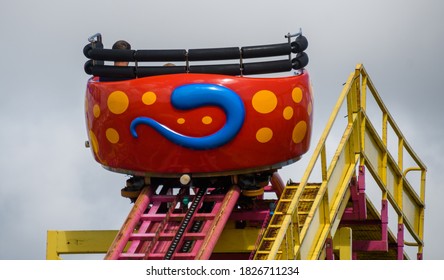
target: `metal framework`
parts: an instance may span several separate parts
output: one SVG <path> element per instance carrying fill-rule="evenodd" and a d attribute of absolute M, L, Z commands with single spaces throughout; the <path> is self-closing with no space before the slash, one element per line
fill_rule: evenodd
<path fill-rule="evenodd" d="M 275 207 L 256 215 L 255 226 L 248 226 L 240 229 L 236 223 L 240 220 L 247 220 L 254 216 L 254 209 L 249 211 L 250 216 L 234 211 L 232 207 L 223 213 L 224 227 L 217 229 L 218 237 L 211 240 L 214 246 L 202 247 L 198 254 L 204 254 L 206 258 L 240 258 L 246 256 L 255 259 L 409 259 L 404 246 L 417 246 L 417 259 L 423 259 L 426 167 L 408 143 L 385 106 L 363 66 L 359 64 L 346 83 L 304 174 L 299 183 L 290 182 L 284 185 L 277 174 L 271 179 L 271 186 L 279 199 Z M 122 233 L 132 233 L 134 229 L 123 230 L 129 224 L 125 224 L 119 234 L 115 231 L 48 231 L 47 248 L 47 259 L 60 259 L 60 254 L 95 253 L 105 253 L 112 254 L 117 247 L 117 254 L 121 254 L 132 245 L 125 242 L 117 242 Z M 327 144 L 331 131 L 343 104 L 347 111 L 347 123 L 344 133 L 330 159 Z M 372 97 L 381 115 L 379 124 L 381 131 L 377 130 L 367 114 L 367 99 Z M 380 192 L 380 211 L 374 205 L 375 201 L 367 193 L 372 186 L 371 181 Z M 137 224 L 142 216 L 133 213 L 140 205 L 136 205 L 126 222 Z M 396 217 L 396 232 L 392 233 L 389 224 L 390 208 Z M 390 140 L 397 142 L 397 150 L 394 154 L 389 147 Z M 413 180 L 408 175 L 412 172 L 420 173 Z M 261 195 L 258 200 L 268 203 Z M 216 222 L 211 227 L 216 228 Z M 201 238 L 195 234 L 195 239 Z"/>
<path fill-rule="evenodd" d="M 422 259 L 425 199 L 425 181 L 427 169 L 408 143 L 385 106 L 363 66 L 359 64 L 346 83 L 300 183 L 293 187 L 287 186 L 276 210 L 254 259 L 309 259 L 332 258 L 331 251 L 327 250 L 344 216 L 344 213 L 351 196 L 355 207 L 364 208 L 365 204 L 353 201 L 350 184 L 356 177 L 356 169 L 359 170 L 361 181 L 365 168 L 369 171 L 382 192 L 381 214 L 382 240 L 373 240 L 365 237 L 361 240 L 353 240 L 355 256 L 361 251 L 388 251 L 387 216 L 387 202 L 394 209 L 397 215 L 398 228 L 396 246 L 396 259 L 403 259 L 404 229 L 407 229 L 415 241 L 407 244 L 418 247 L 418 259 Z M 347 101 L 347 126 L 331 161 L 327 162 L 326 142 L 342 105 Z M 313 191 L 309 181 L 319 159 L 321 161 L 320 168 L 322 180 L 315 197 L 308 210 L 301 210 L 304 200 L 304 195 Z M 366 114 L 368 91 L 376 102 L 382 115 L 382 132 L 378 133 Z M 369 219 L 368 213 L 376 214 L 374 210 L 370 211 L 357 210 L 359 216 L 352 220 L 361 221 L 362 226 L 370 228 L 376 219 Z M 391 154 L 388 147 L 388 128 L 393 130 L 397 138 L 398 150 L 396 157 Z M 417 194 L 406 176 L 411 171 L 420 171 L 419 194 Z M 412 158 L 416 166 L 404 168 L 404 152 Z M 366 194 L 361 190 L 361 197 Z M 367 197 L 367 205 L 371 203 Z M 349 221 L 351 216 L 345 216 Z M 381 243 L 386 246 L 376 246 Z M 356 191 L 354 197 L 359 196 Z"/>

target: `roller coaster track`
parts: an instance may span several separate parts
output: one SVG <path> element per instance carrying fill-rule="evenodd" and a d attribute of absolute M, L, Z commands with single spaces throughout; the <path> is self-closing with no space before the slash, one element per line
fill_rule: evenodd
<path fill-rule="evenodd" d="M 248 210 L 250 215 L 235 210 L 241 191 L 235 184 L 223 194 L 212 194 L 207 188 L 197 188 L 194 195 L 187 194 L 183 188 L 175 195 L 163 190 L 157 195 L 155 186 L 149 185 L 143 188 L 121 229 L 117 234 L 113 231 L 99 232 L 78 232 L 48 231 L 47 259 L 58 259 L 61 253 L 100 252 L 107 249 L 105 259 L 209 259 L 221 251 L 221 257 L 233 257 L 225 252 L 235 253 L 258 260 L 303 259 L 409 259 L 404 246 L 417 247 L 417 258 L 422 260 L 424 241 L 425 181 L 427 169 L 408 143 L 385 106 L 363 66 L 358 65 L 347 81 L 303 175 L 298 183 L 290 180 L 287 184 L 278 181 L 279 176 L 272 177 L 271 184 L 278 198 L 277 206 L 269 213 L 265 208 Z M 345 105 L 347 118 L 345 129 L 333 154 L 328 148 L 331 141 L 330 133 L 338 115 Z M 367 97 L 371 97 L 380 113 L 382 122 L 375 126 L 367 114 Z M 246 217 L 254 217 L 253 223 L 261 226 L 241 228 L 232 226 L 237 221 L 245 221 Z M 395 234 L 389 227 L 389 209 L 395 214 Z M 190 195 L 191 206 L 183 208 L 182 202 L 185 195 Z M 369 191 L 372 186 L 381 196 L 375 199 Z M 242 236 L 248 236 L 248 240 L 240 245 Z M 102 241 L 105 235 L 108 239 L 114 238 L 113 242 Z M 380 210 L 375 206 L 374 202 L 380 202 Z M 268 205 L 269 201 L 262 201 Z"/>
<path fill-rule="evenodd" d="M 192 201 L 190 206 L 185 208 L 179 207 L 182 199 L 185 195 L 183 187 L 177 195 L 153 195 L 152 187 L 148 186 L 143 189 L 135 203 L 133 208 L 107 253 L 104 259 L 180 259 L 184 260 L 191 259 L 208 259 L 239 195 L 239 190 L 234 185 L 226 194 L 208 194 L 206 188 L 199 188 L 195 195 L 190 195 Z M 162 212 L 161 208 L 169 208 Z"/>

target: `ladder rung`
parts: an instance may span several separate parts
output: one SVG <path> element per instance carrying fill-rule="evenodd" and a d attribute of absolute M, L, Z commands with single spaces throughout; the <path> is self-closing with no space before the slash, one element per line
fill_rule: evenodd
<path fill-rule="evenodd" d="M 269 224 L 269 226 L 267 227 L 272 228 L 279 228 L 282 226 L 279 224 Z"/>
<path fill-rule="evenodd" d="M 130 259 L 143 259 L 145 255 L 144 253 L 121 253 L 120 255 L 119 253 L 119 258 Z"/>
<path fill-rule="evenodd" d="M 185 253 L 177 252 L 173 255 L 175 256 L 174 259 L 177 260 L 181 260 L 194 259 L 196 255 L 195 253 Z"/>
<path fill-rule="evenodd" d="M 164 259 L 165 255 L 165 253 L 150 253 L 148 256 L 149 259 L 158 259 L 156 260 Z"/>
<path fill-rule="evenodd" d="M 146 221 L 158 221 L 156 222 L 162 221 L 166 218 L 166 214 L 142 214 L 141 216 L 141 220 Z M 207 220 L 214 219 L 215 215 L 211 213 L 195 213 L 195 219 L 200 220 Z M 169 220 L 174 221 L 180 221 L 185 217 L 185 213 L 171 213 L 169 216 Z"/>
<path fill-rule="evenodd" d="M 155 233 L 132 233 L 129 239 L 131 241 L 138 240 L 149 241 L 155 237 Z M 191 240 L 197 240 L 204 239 L 206 235 L 206 233 L 200 232 L 201 233 L 187 232 L 183 234 L 184 237 Z M 162 233 L 158 234 L 159 241 L 160 240 L 167 240 L 172 238 L 176 236 L 177 232 L 170 232 L 168 233 Z"/>
<path fill-rule="evenodd" d="M 273 241 L 274 243 L 275 239 L 274 237 L 265 237 L 264 236 L 263 241 Z"/>
<path fill-rule="evenodd" d="M 298 201 L 303 202 L 314 202 L 315 200 L 315 198 L 302 198 Z"/>
<path fill-rule="evenodd" d="M 270 250 L 258 250 L 257 252 L 256 250 L 256 255 L 262 255 L 260 254 L 265 255 L 263 254 L 268 255 L 270 255 L 268 254 L 272 251 Z M 278 254 L 282 254 L 282 250 L 280 250 L 276 253 Z"/>
<path fill-rule="evenodd" d="M 279 200 L 279 203 L 285 202 L 290 203 L 294 200 L 292 199 L 284 198 L 286 199 L 282 198 Z"/>
<path fill-rule="evenodd" d="M 262 254 L 262 255 L 266 254 L 267 255 L 271 252 L 268 250 L 259 250 L 261 251 L 256 251 L 256 254 L 257 256 Z"/>

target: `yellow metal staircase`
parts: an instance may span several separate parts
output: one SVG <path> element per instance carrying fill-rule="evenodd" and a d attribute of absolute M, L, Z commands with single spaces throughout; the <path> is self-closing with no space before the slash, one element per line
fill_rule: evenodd
<path fill-rule="evenodd" d="M 358 65 L 347 81 L 300 183 L 289 183 L 285 188 L 274 213 L 253 258 L 258 260 L 291 259 L 326 259 L 331 246 L 350 198 L 350 183 L 356 176 L 356 171 L 367 168 L 381 191 L 382 206 L 388 202 L 397 214 L 398 230 L 395 243 L 398 251 L 397 259 L 406 257 L 402 249 L 404 244 L 418 246 L 417 258 L 422 258 L 425 197 L 425 182 L 426 168 L 407 142 L 386 108 L 362 65 Z M 326 142 L 333 125 L 344 102 L 347 107 L 347 125 L 339 144 L 330 161 L 327 162 Z M 382 132 L 378 133 L 366 114 L 367 90 L 371 93 L 382 115 Z M 388 147 L 388 129 L 394 132 L 398 148 L 396 158 L 391 154 Z M 407 178 L 409 171 L 420 171 L 420 178 L 416 185 L 420 192 L 416 192 Z M 318 184 L 309 183 L 311 175 L 319 170 L 322 182 Z M 403 159 L 405 151 L 415 166 L 404 168 Z M 404 226 L 415 241 L 404 243 Z M 371 249 L 389 252 L 388 245 L 386 249 Z M 351 227 L 350 232 L 350 249 L 352 245 Z M 381 240 L 386 244 L 389 240 Z M 320 159 L 320 169 L 317 164 Z M 357 245 L 359 240 L 353 240 Z M 367 248 L 371 247 L 367 241 Z M 367 203 L 372 203 L 366 198 Z"/>
<path fill-rule="evenodd" d="M 306 187 L 303 191 L 298 193 L 299 184 L 295 183 L 291 183 L 286 186 L 280 198 L 272 217 L 263 237 L 255 256 L 255 259 L 267 259 L 273 249 L 276 250 L 274 246 L 277 246 L 277 238 L 282 238 L 284 233 L 286 238 L 285 243 L 288 246 L 283 246 L 282 249 L 276 252 L 271 259 L 281 258 L 281 254 L 286 254 L 286 260 L 295 257 L 288 255 L 294 253 L 287 249 L 293 247 L 298 240 L 296 237 L 299 235 L 305 222 L 309 216 L 310 212 L 319 190 L 320 184 L 314 184 Z M 298 201 L 297 206 L 297 213 L 294 220 L 291 220 L 291 216 L 287 215 L 290 208 L 295 201 Z M 281 231 L 284 225 L 287 227 L 288 234 Z M 297 200 L 296 198 L 297 193 L 301 197 Z"/>

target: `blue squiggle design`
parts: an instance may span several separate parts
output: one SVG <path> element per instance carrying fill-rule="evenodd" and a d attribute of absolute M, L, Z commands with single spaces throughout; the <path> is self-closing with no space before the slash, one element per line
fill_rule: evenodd
<path fill-rule="evenodd" d="M 130 129 L 132 135 L 136 138 L 138 137 L 136 130 L 137 126 L 142 124 L 150 126 L 166 138 L 172 142 L 187 148 L 198 150 L 204 150 L 217 148 L 226 144 L 234 138 L 242 127 L 245 117 L 245 107 L 240 97 L 232 90 L 222 86 L 213 84 L 189 84 L 178 87 L 174 90 L 171 96 L 171 103 L 176 109 L 187 110 L 205 106 L 217 106 L 223 109 L 226 116 L 226 123 L 220 130 L 210 135 L 202 137 L 191 137 L 178 133 L 163 125 L 151 118 L 145 117 L 137 117 L 131 122 Z"/>

